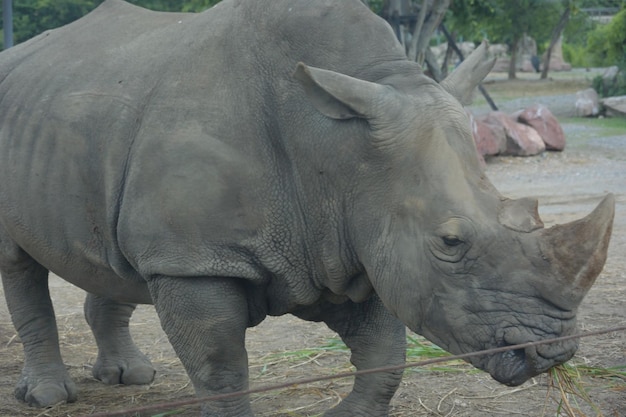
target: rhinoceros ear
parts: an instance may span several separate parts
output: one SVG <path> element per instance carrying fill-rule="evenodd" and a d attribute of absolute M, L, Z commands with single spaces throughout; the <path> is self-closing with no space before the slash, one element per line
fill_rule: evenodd
<path fill-rule="evenodd" d="M 466 59 L 447 77 L 441 82 L 441 86 L 448 92 L 456 98 L 464 105 L 470 104 L 473 91 L 492 69 L 495 63 L 495 58 L 487 60 L 488 43 L 484 40 L 479 47 Z"/>
<path fill-rule="evenodd" d="M 530 198 L 515 199 L 517 200 L 505 199 L 503 202 L 498 217 L 499 223 L 510 229 L 520 232 L 529 233 L 533 231 L 545 227 L 539 216 L 538 211 L 538 200 Z"/>
<path fill-rule="evenodd" d="M 323 114 L 330 118 L 342 120 L 354 118 L 364 118 L 368 119 L 374 117 L 374 106 L 375 98 L 382 94 L 385 87 L 378 84 L 358 79 L 339 73 L 308 66 L 302 63 L 298 63 L 295 71 L 294 76 L 303 86 L 308 97 L 316 108 Z"/>

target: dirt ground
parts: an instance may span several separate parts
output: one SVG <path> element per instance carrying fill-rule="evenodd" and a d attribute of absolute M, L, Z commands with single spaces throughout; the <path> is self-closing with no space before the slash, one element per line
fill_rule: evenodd
<path fill-rule="evenodd" d="M 568 140 L 566 151 L 527 158 L 497 157 L 487 162 L 487 173 L 499 190 L 509 197 L 534 196 L 540 199 L 541 215 L 547 227 L 587 215 L 607 192 L 616 194 L 617 208 L 613 235 L 606 267 L 580 308 L 579 323 L 581 330 L 595 330 L 626 324 L 626 122 L 622 133 L 608 132 L 594 123 L 582 124 L 565 120 L 563 124 Z M 95 344 L 82 315 L 83 292 L 53 276 L 50 285 L 57 314 L 62 352 L 66 364 L 79 389 L 79 402 L 72 404 L 63 404 L 44 410 L 30 408 L 13 399 L 13 387 L 18 378 L 23 361 L 22 348 L 11 324 L 4 302 L 0 302 L 0 417 L 27 416 L 72 417 L 194 397 L 183 369 L 160 328 L 152 306 L 140 306 L 133 317 L 131 328 L 138 345 L 151 359 L 157 370 L 156 382 L 148 386 L 105 386 L 92 378 L 90 369 L 96 358 Z M 517 388 L 502 386 L 483 373 L 472 370 L 468 365 L 458 364 L 443 370 L 428 368 L 407 371 L 401 386 L 393 401 L 392 416 L 559 416 L 559 394 L 548 388 L 547 376 L 537 377 Z M 294 379 L 349 370 L 348 353 L 340 350 L 316 351 L 302 357 L 303 349 L 326 345 L 335 335 L 322 325 L 303 322 L 290 316 L 269 319 L 247 333 L 251 370 L 251 387 L 281 383 Z M 260 416 L 316 416 L 337 403 L 350 389 L 350 380 L 338 380 L 290 388 L 251 396 L 254 410 Z M 626 380 L 622 377 L 594 377 L 585 375 L 579 380 L 590 395 L 592 406 L 571 396 L 586 416 L 626 417 Z M 621 367 L 622 372 L 626 371 L 626 331 L 582 339 L 574 363 L 592 368 Z M 181 416 L 197 416 L 197 411 L 192 408 L 176 408 Z M 157 411 L 142 416 L 157 416 Z"/>

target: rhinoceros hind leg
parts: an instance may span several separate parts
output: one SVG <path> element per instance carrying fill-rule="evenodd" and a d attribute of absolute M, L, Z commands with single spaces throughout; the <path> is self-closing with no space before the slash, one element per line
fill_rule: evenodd
<path fill-rule="evenodd" d="M 336 331 L 352 352 L 351 363 L 359 370 L 404 364 L 406 352 L 405 326 L 384 307 L 376 295 L 362 303 L 347 302 L 340 304 L 325 303 L 294 314 L 306 320 L 317 321 L 324 321 L 332 330 Z M 389 371 L 379 373 L 357 376 L 351 393 L 338 405 L 324 414 L 325 417 L 337 417 L 360 416 L 382 417 L 388 415 L 390 402 L 401 381 L 402 371 Z"/>
<path fill-rule="evenodd" d="M 85 302 L 85 317 L 92 330 L 98 346 L 98 356 L 92 371 L 94 377 L 107 384 L 123 384 L 127 385 L 148 384 L 154 380 L 155 370 L 150 361 L 136 346 L 131 337 L 128 326 L 130 318 L 136 306 L 135 304 L 117 302 L 113 300 L 88 293 Z"/>
<path fill-rule="evenodd" d="M 6 299 L 13 323 L 23 344 L 25 361 L 21 377 L 15 389 L 16 398 L 32 406 L 45 407 L 62 402 L 74 402 L 77 397 L 77 391 L 68 374 L 60 354 L 55 316 L 48 289 L 48 271 L 8 239 L 0 239 L 0 259 L 2 266 L 2 280 Z"/>

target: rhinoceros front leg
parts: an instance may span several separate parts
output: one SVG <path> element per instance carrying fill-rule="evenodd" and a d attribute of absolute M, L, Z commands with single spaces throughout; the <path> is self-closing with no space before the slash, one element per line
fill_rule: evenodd
<path fill-rule="evenodd" d="M 130 318 L 136 306 L 135 304 L 117 302 L 113 300 L 88 293 L 84 304 L 85 317 L 93 332 L 98 348 L 98 356 L 92 371 L 94 377 L 107 384 L 149 384 L 154 380 L 155 371 L 149 359 L 137 348 L 132 339 L 128 327 Z"/>
<path fill-rule="evenodd" d="M 2 281 L 7 303 L 13 323 L 23 344 L 25 360 L 21 376 L 15 390 L 15 397 L 33 406 L 42 407 L 50 406 L 62 402 L 72 402 L 76 400 L 77 391 L 69 376 L 60 354 L 56 322 L 48 288 L 48 271 L 18 248 L 12 248 L 12 255 L 2 254 Z"/>
<path fill-rule="evenodd" d="M 248 389 L 248 364 L 245 346 L 245 334 L 248 323 L 248 310 L 245 290 L 235 278 L 195 277 L 188 278 L 159 276 L 149 279 L 148 286 L 163 328 L 189 376 L 199 397 L 242 391 Z M 204 403 L 202 416 L 237 417 L 252 417 L 248 396 L 239 397 Z"/>
<path fill-rule="evenodd" d="M 324 321 L 332 330 L 336 331 L 351 351 L 351 363 L 359 370 L 402 364 L 405 362 L 406 349 L 405 326 L 384 307 L 376 295 L 362 303 L 347 302 L 342 304 L 325 303 L 310 310 L 296 313 L 301 318 L 314 321 Z M 351 393 L 336 407 L 325 413 L 325 417 L 354 416 L 381 417 L 388 416 L 389 404 L 401 381 L 403 371 L 384 372 L 357 376 Z"/>

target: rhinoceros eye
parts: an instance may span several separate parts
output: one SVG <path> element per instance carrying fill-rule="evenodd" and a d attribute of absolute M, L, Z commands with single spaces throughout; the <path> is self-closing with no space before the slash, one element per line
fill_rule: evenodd
<path fill-rule="evenodd" d="M 460 217 L 452 217 L 440 224 L 429 239 L 429 249 L 434 256 L 441 261 L 453 263 L 461 261 L 461 260 L 470 248 L 472 239 L 474 235 L 473 228 L 468 220 Z"/>
<path fill-rule="evenodd" d="M 447 246 L 454 247 L 463 244 L 463 241 L 456 236 L 451 235 L 449 236 L 443 236 L 442 239 L 443 243 Z"/>

